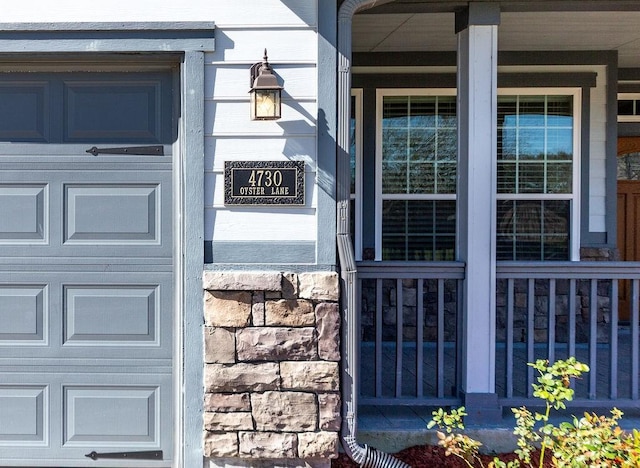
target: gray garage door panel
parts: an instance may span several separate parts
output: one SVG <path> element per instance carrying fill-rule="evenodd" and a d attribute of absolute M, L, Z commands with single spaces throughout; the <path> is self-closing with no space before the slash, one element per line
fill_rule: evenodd
<path fill-rule="evenodd" d="M 62 257 L 66 256 L 95 257 L 171 257 L 173 243 L 162 241 L 172 236 L 171 211 L 171 172 L 166 170 L 125 172 L 119 171 L 69 171 L 4 171 L 0 183 L 0 257 Z M 18 246 L 29 246 L 22 249 Z"/>
<path fill-rule="evenodd" d="M 0 74 L 0 466 L 63 467 L 81 466 L 126 467 L 170 466 L 173 458 L 174 400 L 173 312 L 174 308 L 173 225 L 173 145 L 176 133 L 172 105 L 173 76 L 170 71 L 154 73 L 56 73 Z M 88 460 L 87 453 L 134 452 L 162 451 L 163 461 L 136 461 Z M 152 145 L 159 150 L 149 154 L 137 154 L 136 148 Z M 86 151 L 94 146 L 103 150 L 96 155 Z M 127 153 L 113 154 L 115 148 L 127 148 Z"/>
<path fill-rule="evenodd" d="M 4 460 L 45 458 L 50 457 L 60 460 L 77 460 L 87 464 L 86 454 L 94 450 L 98 452 L 163 450 L 163 459 L 170 460 L 172 456 L 171 431 L 164 427 L 162 420 L 172 418 L 171 396 L 172 392 L 171 368 L 166 368 L 165 373 L 143 374 L 107 373 L 97 376 L 87 371 L 61 374 L 45 373 L 37 376 L 30 373 L 4 373 L 0 389 L 0 419 L 15 422 L 0 426 L 0 449 Z"/>
<path fill-rule="evenodd" d="M 165 143 L 173 139 L 171 107 L 171 96 L 172 78 L 170 73 L 133 73 L 126 76 L 120 73 L 65 73 L 47 74 L 15 73 L 0 76 L 0 140 L 15 142 L 38 142 L 42 143 L 81 142 Z"/>
<path fill-rule="evenodd" d="M 172 304 L 172 274 L 156 272 L 141 273 L 116 271 L 102 272 L 66 272 L 52 273 L 0 273 L 0 365 L 4 358 L 20 359 L 29 358 L 87 358 L 118 359 L 138 357 L 141 352 L 145 359 L 170 359 L 172 355 L 172 308 L 166 306 Z"/>

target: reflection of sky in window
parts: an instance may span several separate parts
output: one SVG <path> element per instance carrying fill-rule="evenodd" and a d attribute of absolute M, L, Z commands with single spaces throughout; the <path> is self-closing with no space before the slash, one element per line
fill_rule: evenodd
<path fill-rule="evenodd" d="M 566 154 L 571 155 L 573 151 L 573 118 L 569 116 L 547 115 L 545 124 L 545 114 L 527 114 L 525 115 L 505 115 L 499 116 L 503 119 L 502 130 L 502 149 L 503 157 L 516 155 L 516 141 L 518 145 L 519 154 L 539 157 L 543 155 Z"/>

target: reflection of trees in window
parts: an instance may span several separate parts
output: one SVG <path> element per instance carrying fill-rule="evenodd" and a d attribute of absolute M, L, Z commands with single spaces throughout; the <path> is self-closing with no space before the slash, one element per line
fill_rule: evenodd
<path fill-rule="evenodd" d="M 457 126 L 455 96 L 384 96 L 382 104 L 382 144 L 381 148 L 382 190 L 382 256 L 384 260 L 453 260 L 455 256 L 455 201 L 450 196 L 456 192 Z"/>
<path fill-rule="evenodd" d="M 382 139 L 383 193 L 391 194 L 408 193 L 455 193 L 457 143 L 455 108 L 455 96 L 385 96 L 383 106 Z"/>
<path fill-rule="evenodd" d="M 497 259 L 502 260 L 567 260 L 569 247 L 569 209 L 570 205 L 568 200 L 499 200 L 497 211 L 498 224 L 497 229 Z"/>
<path fill-rule="evenodd" d="M 617 180 L 640 180 L 640 153 L 631 153 L 618 156 L 617 163 Z"/>
<path fill-rule="evenodd" d="M 497 258 L 503 260 L 565 260 L 569 258 L 570 207 L 573 190 L 573 101 L 571 96 L 536 95 L 532 96 L 500 96 L 498 102 L 498 223 L 497 227 L 498 241 Z M 533 200 L 529 198 L 530 194 L 538 194 L 541 198 Z M 564 200 L 554 199 L 558 195 L 566 195 Z"/>

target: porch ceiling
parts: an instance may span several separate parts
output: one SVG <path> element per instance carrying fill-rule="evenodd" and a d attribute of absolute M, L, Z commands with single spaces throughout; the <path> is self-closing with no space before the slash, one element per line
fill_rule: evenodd
<path fill-rule="evenodd" d="M 606 2 L 593 2 L 592 7 L 598 6 L 597 11 L 558 11 L 559 2 L 553 3 L 531 1 L 528 6 L 545 4 L 555 11 L 513 11 L 504 7 L 498 34 L 498 46 L 500 51 L 559 51 L 618 50 L 620 67 L 640 67 L 640 2 L 610 2 L 609 6 L 616 6 L 618 11 L 599 11 L 606 6 Z M 456 51 L 453 8 L 443 11 L 445 2 L 449 7 L 459 7 L 459 2 L 450 2 L 406 1 L 385 4 L 371 11 L 358 14 L 353 18 L 353 52 L 438 51 Z M 568 2 L 564 7 L 574 6 L 575 2 Z M 590 2 L 582 0 L 583 7 Z"/>

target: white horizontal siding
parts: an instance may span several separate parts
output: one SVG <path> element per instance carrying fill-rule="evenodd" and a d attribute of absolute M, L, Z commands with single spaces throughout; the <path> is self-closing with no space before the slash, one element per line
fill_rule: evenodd
<path fill-rule="evenodd" d="M 215 48 L 215 52 L 206 55 L 206 63 L 220 64 L 237 62 L 251 64 L 262 60 L 264 49 L 267 49 L 270 62 L 276 63 L 281 62 L 302 62 L 315 63 L 317 59 L 317 34 L 314 28 L 288 30 L 281 28 L 271 30 L 246 28 L 248 29 L 241 29 L 217 30 Z"/>
<path fill-rule="evenodd" d="M 266 154 L 272 161 L 299 160 L 304 161 L 308 171 L 316 171 L 316 142 L 315 135 L 307 136 L 280 138 L 222 138 L 206 137 L 205 142 L 205 171 L 209 172 L 213 171 L 222 172 L 224 168 L 224 161 L 243 161 L 264 160 Z"/>
<path fill-rule="evenodd" d="M 216 3 L 216 50 L 205 54 L 205 240 L 216 242 L 268 241 L 297 242 L 312 242 L 317 240 L 318 225 L 316 216 L 317 192 L 316 180 L 317 140 L 316 120 L 318 83 L 317 78 L 317 0 L 223 0 Z M 300 160 L 305 161 L 305 205 L 301 207 L 285 206 L 224 206 L 224 161 L 247 161 L 251 160 L 271 161 Z M 283 89 L 282 118 L 276 121 L 251 121 L 249 115 L 249 69 L 252 64 L 262 61 L 265 47 L 271 65 Z"/>
<path fill-rule="evenodd" d="M 209 0 L 215 13 L 215 22 L 222 27 L 231 27 L 238 24 L 259 25 L 270 27 L 275 25 L 298 26 L 317 26 L 317 0 Z"/>
<path fill-rule="evenodd" d="M 205 239 L 215 241 L 312 241 L 316 240 L 317 232 L 315 213 L 305 209 L 299 209 L 288 207 L 280 207 L 276 210 L 256 207 L 248 207 L 246 208 L 220 209 L 205 209 Z"/>
<path fill-rule="evenodd" d="M 249 97 L 241 101 L 210 101 L 205 104 L 205 135 L 214 136 L 259 136 L 266 135 L 287 137 L 289 136 L 316 135 L 316 102 L 307 103 L 288 100 L 283 101 L 282 108 L 282 119 L 274 121 L 251 121 L 249 117 L 250 112 L 249 105 Z M 265 154 L 264 158 L 268 159 L 269 155 Z"/>
<path fill-rule="evenodd" d="M 167 0 L 110 0 L 106 1 L 66 0 L 23 0 L 19 2 L 11 2 L 11 7 L 3 9 L 2 22 L 86 22 L 99 21 L 114 22 L 137 21 L 213 21 L 221 27 L 238 25 L 265 26 L 279 25 L 291 27 L 310 26 L 315 27 L 317 23 L 317 6 L 314 0 Z"/>
<path fill-rule="evenodd" d="M 249 99 L 248 92 L 250 88 L 249 68 L 247 64 L 228 65 L 223 64 L 219 65 L 206 65 L 205 99 L 223 100 L 233 98 Z M 284 99 L 306 99 L 315 98 L 317 90 L 317 72 L 315 64 L 301 65 L 296 65 L 274 62 L 270 56 L 269 60 L 275 74 L 278 78 L 279 83 L 284 87 L 283 93 Z M 255 62 L 260 62 L 262 58 L 261 54 L 254 57 Z"/>

